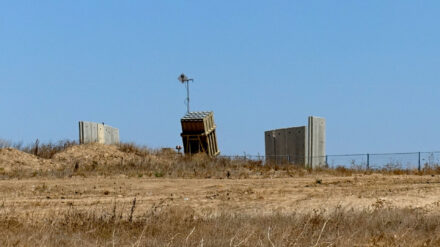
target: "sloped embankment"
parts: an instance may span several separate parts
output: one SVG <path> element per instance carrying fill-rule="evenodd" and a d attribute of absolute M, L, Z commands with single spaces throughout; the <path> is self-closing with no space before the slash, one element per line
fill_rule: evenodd
<path fill-rule="evenodd" d="M 86 172 L 88 175 L 91 172 L 98 172 L 98 174 L 109 175 L 121 174 L 132 175 L 143 173 L 154 174 L 158 167 L 170 167 L 170 163 L 174 162 L 167 157 L 161 157 L 157 155 L 148 153 L 141 154 L 137 154 L 134 152 L 122 152 L 119 146 L 98 144 L 97 142 L 92 144 L 78 145 L 70 147 L 63 151 L 54 155 L 53 160 L 62 164 L 67 169 L 73 169 L 78 172 Z"/>
<path fill-rule="evenodd" d="M 2 148 L 0 151 L 0 169 L 4 173 L 9 173 L 13 171 L 46 171 L 54 169 L 60 168 L 61 166 L 57 161 L 40 158 L 30 154 L 11 148 Z"/>
<path fill-rule="evenodd" d="M 117 146 L 103 145 L 104 144 L 92 143 L 94 144 L 77 145 L 70 147 L 63 151 L 54 155 L 53 160 L 64 163 L 70 164 L 74 163 L 87 164 L 108 164 L 121 163 L 121 161 L 131 159 L 135 159 L 138 157 L 120 151 Z"/>

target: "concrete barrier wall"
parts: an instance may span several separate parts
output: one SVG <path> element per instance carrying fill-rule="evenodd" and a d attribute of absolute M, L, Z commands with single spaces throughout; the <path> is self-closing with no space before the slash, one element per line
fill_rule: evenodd
<path fill-rule="evenodd" d="M 297 127 L 286 129 L 286 146 L 287 152 L 290 156 L 289 157 L 290 162 L 298 165 L 303 164 L 306 162 L 306 158 L 308 154 L 307 145 L 307 126 L 300 126 L 302 127 Z"/>
<path fill-rule="evenodd" d="M 307 165 L 314 169 L 320 167 L 326 166 L 325 154 L 326 156 L 326 123 L 324 118 L 315 117 L 311 115 L 308 119 L 308 160 Z"/>
<path fill-rule="evenodd" d="M 307 152 L 307 126 L 302 126 L 300 127 L 296 127 L 266 131 L 265 134 L 265 152 L 268 160 L 280 162 L 288 162 L 296 164 L 304 164 L 306 160 Z"/>
<path fill-rule="evenodd" d="M 115 144 L 119 144 L 119 130 L 116 128 L 100 123 L 80 121 L 79 124 L 79 140 L 80 144 L 93 143 L 98 142 L 96 143 L 109 144 L 107 145 Z"/>
<path fill-rule="evenodd" d="M 267 160 L 275 161 L 278 163 L 287 161 L 294 164 L 303 165 L 306 167 L 315 168 L 326 166 L 326 158 L 325 160 L 326 150 L 325 146 L 326 131 L 325 127 L 326 123 L 324 118 L 314 117 L 312 116 L 308 118 L 308 126 L 304 126 L 281 129 L 270 130 L 265 132 L 265 151 Z"/>

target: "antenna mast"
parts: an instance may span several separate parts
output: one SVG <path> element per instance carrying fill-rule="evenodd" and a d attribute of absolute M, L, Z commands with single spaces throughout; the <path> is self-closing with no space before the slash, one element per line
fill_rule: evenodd
<path fill-rule="evenodd" d="M 190 111 L 190 102 L 189 85 L 189 81 L 194 81 L 194 80 L 189 78 L 185 75 L 182 73 L 178 78 L 178 80 L 182 83 L 186 84 L 185 87 L 186 85 L 187 92 L 187 96 L 185 102 L 187 105 L 187 113 L 191 112 Z"/>

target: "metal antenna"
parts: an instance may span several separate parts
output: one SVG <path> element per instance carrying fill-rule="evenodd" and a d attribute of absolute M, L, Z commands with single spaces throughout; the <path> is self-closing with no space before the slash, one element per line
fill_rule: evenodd
<path fill-rule="evenodd" d="M 189 81 L 194 81 L 194 80 L 187 77 L 187 76 L 182 73 L 178 78 L 178 79 L 181 83 L 185 83 L 186 85 L 185 84 L 187 91 L 187 96 L 185 102 L 186 100 L 187 108 L 187 113 L 191 112 L 190 111 L 190 102 L 189 85 Z"/>

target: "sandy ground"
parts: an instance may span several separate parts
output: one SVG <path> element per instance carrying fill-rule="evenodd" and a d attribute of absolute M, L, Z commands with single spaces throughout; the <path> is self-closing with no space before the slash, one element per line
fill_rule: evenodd
<path fill-rule="evenodd" d="M 72 207 L 82 210 L 104 210 L 110 212 L 115 207 L 124 214 L 129 212 L 134 198 L 136 198 L 135 218 L 152 210 L 157 211 L 174 206 L 186 206 L 192 208 L 198 217 L 211 217 L 223 212 L 229 212 L 234 214 L 263 215 L 278 213 L 304 213 L 331 210 L 337 207 L 356 210 L 371 209 L 381 207 L 401 208 L 405 207 L 420 208 L 429 213 L 440 213 L 440 176 L 400 175 L 396 176 L 373 174 L 371 175 L 355 175 L 348 177 L 335 177 L 331 176 L 269 179 L 208 179 L 128 178 L 122 175 L 118 177 L 76 177 L 61 179 L 16 179 L 0 181 L 0 209 L 19 215 L 37 220 L 61 210 L 68 210 Z"/>

